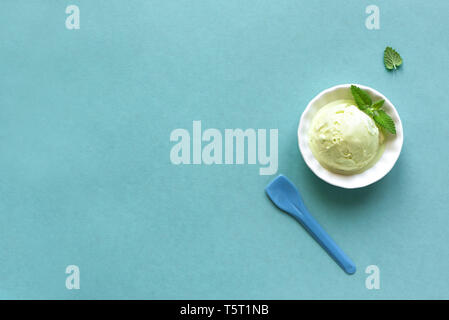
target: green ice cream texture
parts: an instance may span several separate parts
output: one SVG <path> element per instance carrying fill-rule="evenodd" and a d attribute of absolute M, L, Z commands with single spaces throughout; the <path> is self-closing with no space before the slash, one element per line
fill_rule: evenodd
<path fill-rule="evenodd" d="M 312 120 L 308 135 L 310 148 L 314 156 L 322 166 L 336 173 L 349 175 L 362 172 L 371 166 L 378 158 L 382 150 L 383 135 L 371 118 L 357 107 L 353 101 L 349 100 L 337 100 L 322 107 L 317 113 Z"/>

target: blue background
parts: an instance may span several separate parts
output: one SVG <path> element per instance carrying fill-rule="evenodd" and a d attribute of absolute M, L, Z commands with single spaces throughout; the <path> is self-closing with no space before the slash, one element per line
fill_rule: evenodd
<path fill-rule="evenodd" d="M 2 0 L 0 6 L 0 298 L 153 298 L 295 299 L 306 298 L 449 298 L 449 251 L 448 124 L 449 42 L 448 1 L 263 1 L 257 0 L 195 1 L 32 1 Z M 345 190 L 323 183 L 307 168 L 298 151 L 296 133 L 299 117 L 310 99 L 322 90 L 337 84 L 353 82 L 371 86 L 389 97 L 401 115 L 405 137 L 403 151 L 394 169 L 380 182 L 359 190 Z M 170 161 L 170 132 L 178 127 L 192 130 L 192 120 L 200 120 L 205 128 L 279 128 L 279 173 L 285 174 L 298 186 L 309 209 L 358 266 L 356 275 L 347 276 L 291 217 L 277 210 L 264 195 L 264 187 L 275 176 L 259 176 L 258 165 L 174 166 Z M 395 73 L 385 71 L 382 59 L 387 44 L 399 50 L 405 62 Z M 374 263 L 381 270 L 381 290 L 365 289 L 365 268 Z M 77 264 L 81 271 L 81 290 L 65 289 L 66 265 Z M 81 30 L 67 30 L 65 8 L 72 3 L 80 6 Z M 380 7 L 380 30 L 367 30 L 365 8 L 372 3 Z"/>

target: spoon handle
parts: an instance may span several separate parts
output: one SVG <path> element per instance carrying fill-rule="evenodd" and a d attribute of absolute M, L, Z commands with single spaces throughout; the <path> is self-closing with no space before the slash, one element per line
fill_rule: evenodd
<path fill-rule="evenodd" d="M 356 267 L 354 263 L 341 249 L 332 239 L 328 234 L 306 209 L 302 207 L 301 211 L 294 206 L 292 212 L 289 212 L 292 216 L 298 220 L 311 235 L 326 251 L 335 261 L 346 273 L 351 274 L 355 273 Z"/>

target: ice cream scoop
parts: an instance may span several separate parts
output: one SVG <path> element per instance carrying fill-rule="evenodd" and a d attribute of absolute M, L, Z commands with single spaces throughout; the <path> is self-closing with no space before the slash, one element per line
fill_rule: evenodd
<path fill-rule="evenodd" d="M 372 119 L 357 107 L 352 100 L 337 100 L 322 107 L 313 118 L 308 135 L 310 148 L 315 158 L 319 161 L 321 165 L 331 171 L 342 174 L 352 174 L 360 172 L 369 167 L 374 161 L 379 153 L 383 138 L 382 134 Z"/>
<path fill-rule="evenodd" d="M 301 114 L 297 130 L 298 146 L 302 157 L 306 165 L 317 177 L 330 184 L 339 187 L 349 189 L 354 189 L 364 187 L 370 185 L 386 176 L 392 169 L 399 158 L 404 140 L 404 134 L 401 120 L 395 106 L 384 94 L 372 88 L 361 84 L 354 83 L 350 84 L 340 84 L 323 90 L 313 97 L 308 103 L 305 109 Z M 315 117 L 322 108 L 339 100 L 347 100 L 350 105 L 355 104 L 351 90 L 351 85 L 355 85 L 368 93 L 373 101 L 383 100 L 385 101 L 382 107 L 392 118 L 396 127 L 396 135 L 383 134 L 383 130 L 378 134 L 381 141 L 378 152 L 369 165 L 355 174 L 340 174 L 325 168 L 317 159 L 312 152 L 310 144 L 310 136 L 312 123 Z"/>

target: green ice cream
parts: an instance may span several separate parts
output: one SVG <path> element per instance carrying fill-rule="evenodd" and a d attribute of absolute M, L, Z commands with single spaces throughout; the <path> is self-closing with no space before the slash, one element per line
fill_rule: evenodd
<path fill-rule="evenodd" d="M 354 102 L 350 100 L 337 100 L 322 107 L 317 113 L 313 119 L 308 134 L 309 140 L 309 144 L 313 154 L 320 164 L 331 171 L 342 174 L 351 174 L 358 173 L 366 169 L 370 166 L 379 158 L 376 156 L 380 154 L 383 138 L 382 134 L 371 118 L 354 105 Z"/>

